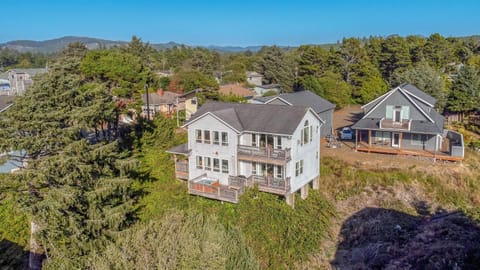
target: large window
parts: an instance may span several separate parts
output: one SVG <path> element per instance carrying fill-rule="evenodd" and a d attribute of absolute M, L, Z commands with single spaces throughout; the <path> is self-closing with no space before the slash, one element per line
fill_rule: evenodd
<path fill-rule="evenodd" d="M 276 149 L 282 149 L 282 138 L 281 136 L 277 136 L 276 139 Z"/>
<path fill-rule="evenodd" d="M 198 129 L 195 130 L 196 136 L 196 142 L 198 143 L 202 143 L 202 131 Z"/>
<path fill-rule="evenodd" d="M 209 144 L 210 144 L 211 140 L 210 142 L 210 132 L 209 130 L 205 130 L 204 133 L 204 143 Z"/>
<path fill-rule="evenodd" d="M 226 132 L 221 132 L 222 145 L 224 146 L 228 146 L 228 133 Z"/>
<path fill-rule="evenodd" d="M 196 168 L 199 169 L 203 169 L 203 161 L 201 156 L 196 156 Z"/>
<path fill-rule="evenodd" d="M 257 172 L 258 174 L 257 169 L 257 164 L 256 162 L 252 162 L 252 175 L 258 175 Z"/>
<path fill-rule="evenodd" d="M 213 158 L 213 171 L 218 172 L 220 171 L 220 160 L 216 158 Z"/>
<path fill-rule="evenodd" d="M 296 163 L 296 171 L 295 175 L 298 176 L 302 174 L 303 174 L 303 168 L 304 162 L 305 161 L 301 160 L 297 162 Z"/>
<path fill-rule="evenodd" d="M 219 133 L 218 131 L 213 131 L 213 144 L 219 145 L 220 144 Z"/>
<path fill-rule="evenodd" d="M 307 144 L 307 143 L 312 141 L 312 128 L 313 127 L 309 126 L 309 123 L 307 119 L 304 124 L 304 128 L 302 129 L 301 138 L 302 145 Z"/>
<path fill-rule="evenodd" d="M 256 147 L 258 146 L 257 141 L 257 135 L 255 134 L 251 134 L 252 146 Z"/>
<path fill-rule="evenodd" d="M 211 170 L 211 158 L 209 157 L 204 157 L 204 162 L 205 170 Z"/>
<path fill-rule="evenodd" d="M 227 173 L 228 175 L 229 171 L 228 160 L 222 160 L 222 173 Z"/>
<path fill-rule="evenodd" d="M 419 134 L 411 134 L 411 144 L 414 145 L 420 146 L 424 144 L 425 139 L 426 141 L 425 135 Z"/>

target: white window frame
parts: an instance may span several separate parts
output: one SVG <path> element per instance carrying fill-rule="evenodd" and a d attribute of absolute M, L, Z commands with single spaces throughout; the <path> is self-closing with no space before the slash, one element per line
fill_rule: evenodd
<path fill-rule="evenodd" d="M 196 142 L 198 143 L 202 143 L 202 130 L 200 129 L 195 129 L 195 134 Z"/>
<path fill-rule="evenodd" d="M 204 157 L 204 169 L 207 170 L 211 170 L 212 165 L 211 162 L 211 158 L 209 157 Z"/>
<path fill-rule="evenodd" d="M 257 164 L 257 162 L 252 162 L 252 173 L 250 174 L 254 175 L 258 175 Z"/>
<path fill-rule="evenodd" d="M 206 144 L 210 144 L 211 142 L 211 132 L 208 130 L 204 130 L 203 133 L 203 142 Z M 207 133 L 208 135 L 208 141 L 207 138 Z"/>
<path fill-rule="evenodd" d="M 221 132 L 221 138 L 222 146 L 228 146 L 228 132 Z M 225 138 L 224 136 L 225 134 Z"/>
<path fill-rule="evenodd" d="M 224 173 L 228 174 L 229 172 L 229 164 L 228 160 L 226 160 L 222 159 L 221 163 L 221 167 L 222 173 Z"/>
<path fill-rule="evenodd" d="M 196 156 L 196 168 L 199 169 L 203 169 L 203 161 L 202 156 Z"/>
<path fill-rule="evenodd" d="M 220 172 L 220 159 L 216 158 L 213 158 L 213 171 L 216 172 Z"/>
<path fill-rule="evenodd" d="M 213 131 L 213 144 L 216 145 L 220 145 L 220 135 L 219 131 Z"/>
<path fill-rule="evenodd" d="M 281 179 L 283 179 L 283 166 L 279 165 L 276 165 L 275 168 L 275 177 Z"/>

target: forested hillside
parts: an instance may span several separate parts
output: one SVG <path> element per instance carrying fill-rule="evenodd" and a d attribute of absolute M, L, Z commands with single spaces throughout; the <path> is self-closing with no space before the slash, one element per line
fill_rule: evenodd
<path fill-rule="evenodd" d="M 83 44 L 73 43 L 60 53 L 48 56 L 49 72 L 36 78 L 33 87 L 23 96 L 17 97 L 13 106 L 0 115 L 0 152 L 16 149 L 26 150 L 28 157 L 26 165 L 19 173 L 0 176 L 0 263 L 12 269 L 25 265 L 32 222 L 39 230 L 31 237 L 40 245 L 36 251 L 45 255 L 44 269 L 293 269 L 325 268 L 332 262 L 341 265 L 347 264 L 359 256 L 364 259 L 358 267 L 376 267 L 367 257 L 380 249 L 365 245 L 376 239 L 365 239 L 360 229 L 395 234 L 395 246 L 413 249 L 415 243 L 403 240 L 429 230 L 452 235 L 453 242 L 437 255 L 441 258 L 424 267 L 434 267 L 437 262 L 442 263 L 441 254 L 465 241 L 457 232 L 471 232 L 471 239 L 478 239 L 480 205 L 479 154 L 468 150 L 464 164 L 445 165 L 425 163 L 432 171 L 413 166 L 407 169 L 365 168 L 359 163 L 350 164 L 334 158 L 321 158 L 321 189 L 310 193 L 307 200 L 298 199 L 294 210 L 275 195 L 249 190 L 242 196 L 239 204 L 230 204 L 188 195 L 186 184 L 175 179 L 173 159 L 164 150 L 186 140 L 186 134 L 176 126 L 176 119 L 158 117 L 152 121 L 140 121 L 131 127 L 119 124 L 119 115 L 131 109 L 139 110 L 140 95 L 147 84 L 151 92 L 158 88 L 178 92 L 207 87 L 213 93 L 202 98 L 234 100 L 214 93 L 218 86 L 213 74 L 220 75 L 221 83 L 245 81 L 245 71 L 256 71 L 264 75 L 265 83 L 279 83 L 285 91 L 307 88 L 341 107 L 349 104 L 364 103 L 402 82 L 408 81 L 438 99 L 438 109 L 466 113 L 480 108 L 480 43 L 474 39 L 447 38 L 434 34 L 427 38 L 394 36 L 363 39 L 345 38 L 337 48 L 307 45 L 296 48 L 263 47 L 259 52 L 221 53 L 203 48 L 176 47 L 159 51 L 135 37 L 126 46 L 88 50 Z M 36 57 L 3 49 L 0 53 L 0 65 L 4 67 L 32 66 Z M 479 247 L 474 244 L 456 254 L 464 261 L 455 261 L 455 255 L 439 267 L 448 268 L 460 263 L 466 267 L 480 263 Z M 431 224 L 421 220 L 458 210 L 459 217 L 446 223 L 446 231 L 430 229 Z M 372 215 L 381 217 L 375 220 L 398 220 L 398 224 L 362 223 Z M 394 227 L 409 228 L 419 224 L 418 232 L 397 234 Z M 363 207 L 376 207 L 400 212 L 369 211 L 356 213 Z M 158 72 L 167 70 L 173 71 L 172 77 L 159 77 Z M 424 212 L 418 212 L 418 201 L 424 202 Z M 386 246 L 387 239 L 379 239 Z"/>

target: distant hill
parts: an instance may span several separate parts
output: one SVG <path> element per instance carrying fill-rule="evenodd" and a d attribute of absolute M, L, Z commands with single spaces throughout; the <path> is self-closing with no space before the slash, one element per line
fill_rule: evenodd
<path fill-rule="evenodd" d="M 122 46 L 127 44 L 127 41 L 116 41 L 87 37 L 67 36 L 60 38 L 42 41 L 22 40 L 9 41 L 0 45 L 0 48 L 6 48 L 15 50 L 21 52 L 30 52 L 51 53 L 60 51 L 66 47 L 69 43 L 78 42 L 82 42 L 90 49 L 95 49 L 101 47 L 109 48 L 115 46 Z M 248 51 L 255 52 L 259 51 L 264 46 L 248 46 L 244 47 L 238 46 L 221 46 L 211 45 L 209 46 L 198 46 L 199 47 L 204 47 L 208 49 L 220 52 L 235 53 Z M 160 50 L 171 48 L 175 46 L 182 46 L 183 44 L 172 42 L 162 43 L 150 44 L 154 48 Z M 337 48 L 338 44 L 321 44 L 321 46 L 327 49 L 332 46 Z M 290 49 L 296 47 L 282 46 L 278 46 L 283 49 Z M 188 47 L 198 47 L 196 46 L 184 45 Z"/>

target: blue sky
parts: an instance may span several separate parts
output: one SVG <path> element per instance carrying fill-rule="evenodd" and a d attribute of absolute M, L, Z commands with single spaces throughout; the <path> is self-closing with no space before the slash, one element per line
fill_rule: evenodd
<path fill-rule="evenodd" d="M 96 0 L 50 0 L 0 0 L 0 10 L 4 13 L 0 17 L 0 42 L 22 39 L 44 40 L 68 35 L 85 36 L 117 40 L 130 40 L 133 34 L 151 43 L 160 43 L 172 41 L 192 45 L 292 45 L 335 42 L 345 37 L 367 37 L 371 35 L 384 35 L 398 34 L 403 36 L 412 34 L 427 35 L 439 33 L 445 36 L 460 36 L 480 34 L 480 1 L 408 0 L 391 0 L 349 1 L 345 0 L 309 1 L 300 0 L 292 1 L 272 0 L 214 1 L 150 0 Z"/>

